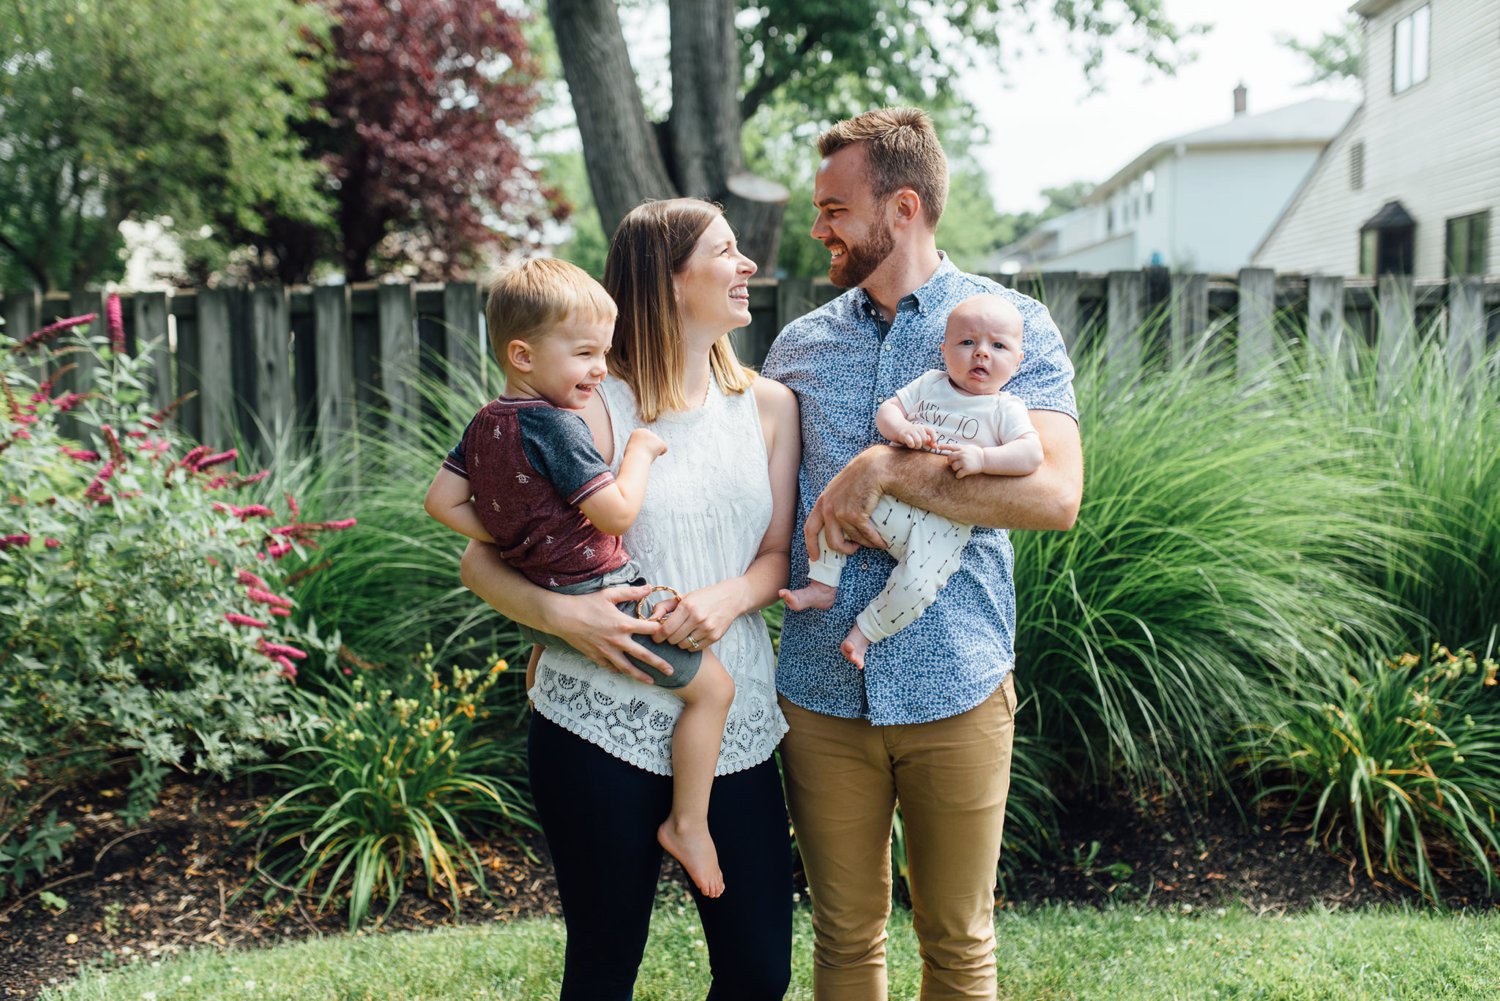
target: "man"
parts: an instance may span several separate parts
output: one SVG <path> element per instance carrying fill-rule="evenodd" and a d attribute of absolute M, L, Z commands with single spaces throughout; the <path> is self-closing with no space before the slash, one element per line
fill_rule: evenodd
<path fill-rule="evenodd" d="M 894 808 L 899 801 L 905 825 L 914 921 L 924 965 L 922 998 L 994 998 L 997 990 L 993 908 L 1016 705 L 1012 676 L 1015 603 L 1008 529 L 1068 529 L 1077 516 L 1082 486 L 1082 460 L 1069 361 L 1058 331 L 1041 303 L 984 279 L 962 273 L 936 249 L 935 232 L 947 191 L 947 161 L 928 116 L 913 108 L 875 110 L 836 125 L 820 138 L 813 235 L 831 251 L 830 279 L 850 291 L 784 328 L 762 370 L 797 392 L 802 419 L 801 528 L 794 536 L 793 587 L 805 582 L 806 551 L 815 552 L 820 528 L 831 545 L 851 554 L 831 610 L 787 613 L 776 680 L 791 729 L 781 746 L 789 806 L 810 885 L 815 933 L 814 984 L 818 1001 L 879 1001 L 886 997 L 885 930 L 891 895 L 889 848 Z M 1023 364 L 1006 389 L 1023 400 L 1042 441 L 1045 463 L 1029 477 L 953 476 L 945 456 L 887 446 L 874 426 L 878 405 L 923 371 L 942 367 L 939 350 L 948 313 L 965 298 L 990 291 L 1008 297 L 1024 317 Z M 883 493 L 977 528 L 933 606 L 903 630 L 869 647 L 863 671 L 846 662 L 838 649 L 856 614 L 882 588 L 893 564 L 869 515 Z"/>

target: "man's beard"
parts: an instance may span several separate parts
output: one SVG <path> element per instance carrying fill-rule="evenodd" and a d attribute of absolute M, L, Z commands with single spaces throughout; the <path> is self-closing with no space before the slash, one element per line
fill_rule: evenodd
<path fill-rule="evenodd" d="M 841 260 L 830 262 L 829 275 L 830 280 L 836 287 L 851 288 L 862 284 L 893 251 L 895 241 L 888 225 L 875 230 L 867 241 L 857 246 L 843 241 L 844 255 Z"/>

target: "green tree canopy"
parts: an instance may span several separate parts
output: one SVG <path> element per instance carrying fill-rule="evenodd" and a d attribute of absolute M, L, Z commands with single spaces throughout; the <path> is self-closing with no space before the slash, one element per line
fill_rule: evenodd
<path fill-rule="evenodd" d="M 1302 82 L 1304 86 L 1330 81 L 1361 81 L 1361 59 L 1363 44 L 1363 19 L 1355 14 L 1346 17 L 1341 28 L 1333 32 L 1325 32 L 1312 42 L 1303 42 L 1291 36 L 1279 36 L 1279 43 L 1306 59 L 1311 69 L 1311 76 Z"/>
<path fill-rule="evenodd" d="M 319 221 L 327 211 L 317 185 L 323 168 L 302 156 L 302 143 L 290 125 L 321 94 L 323 75 L 313 45 L 327 35 L 327 20 L 319 7 L 294 0 L 5 0 L 0 5 L 0 223 L 0 286 L 76 287 L 117 273 L 118 224 L 128 218 L 170 215 L 183 233 L 226 211 L 248 230 L 260 225 L 256 206 L 274 205 L 282 215 Z"/>

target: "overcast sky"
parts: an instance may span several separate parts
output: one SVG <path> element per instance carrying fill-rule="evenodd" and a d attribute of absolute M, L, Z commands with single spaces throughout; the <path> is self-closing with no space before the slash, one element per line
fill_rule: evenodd
<path fill-rule="evenodd" d="M 1060 33 L 1044 25 L 1036 37 L 1038 53 L 1010 61 L 1006 75 L 988 69 L 976 75 L 969 92 L 995 140 L 983 156 L 998 207 L 1009 212 L 1042 207 L 1041 189 L 1077 180 L 1103 181 L 1157 141 L 1232 118 L 1232 89 L 1243 80 L 1251 113 L 1267 111 L 1313 97 L 1359 100 L 1358 88 L 1331 86 L 1297 87 L 1309 74 L 1307 62 L 1276 41 L 1287 34 L 1307 43 L 1340 26 L 1351 0 L 1164 0 L 1168 15 L 1179 24 L 1204 23 L 1212 29 L 1187 43 L 1198 58 L 1170 78 L 1148 70 L 1140 60 L 1111 52 L 1101 70 L 1102 92 L 1089 96 L 1077 59 L 1068 58 Z"/>

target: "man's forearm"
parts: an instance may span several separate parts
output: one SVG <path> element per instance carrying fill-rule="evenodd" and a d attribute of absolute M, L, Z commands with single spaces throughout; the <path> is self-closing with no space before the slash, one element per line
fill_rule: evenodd
<path fill-rule="evenodd" d="M 955 521 L 987 527 L 1041 530 L 1070 528 L 1076 520 L 1082 489 L 1082 459 L 1076 427 L 1066 415 L 1057 415 L 1066 425 L 1058 423 L 1043 443 L 1044 464 L 1028 476 L 971 476 L 958 480 L 942 455 L 878 446 L 861 455 L 856 462 L 873 461 L 883 491 L 911 505 L 943 515 Z"/>

